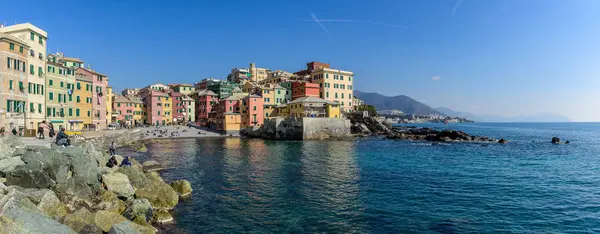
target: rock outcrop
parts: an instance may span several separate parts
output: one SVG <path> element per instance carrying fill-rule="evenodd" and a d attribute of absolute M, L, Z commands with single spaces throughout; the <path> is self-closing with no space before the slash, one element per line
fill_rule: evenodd
<path fill-rule="evenodd" d="M 192 191 L 192 188 L 190 182 L 186 180 L 178 180 L 173 182 L 169 185 L 180 195 L 178 196 L 184 197 L 190 195 Z"/>
<path fill-rule="evenodd" d="M 66 148 L 53 146 L 49 148 L 33 146 L 24 146 L 17 137 L 0 137 L 0 233 L 154 233 L 158 231 L 149 224 L 173 220 L 168 211 L 178 203 L 180 195 L 190 194 L 192 189 L 188 181 L 176 181 L 169 185 L 155 172 L 144 173 L 143 165 L 131 158 L 132 166 L 108 168 L 104 166 L 108 160 L 107 147 L 114 140 L 119 146 L 136 142 L 140 138 L 135 134 L 127 133 L 123 135 L 107 136 L 83 141 L 75 139 L 73 143 L 76 147 Z M 163 168 L 157 162 L 150 162 L 145 165 L 150 171 Z"/>

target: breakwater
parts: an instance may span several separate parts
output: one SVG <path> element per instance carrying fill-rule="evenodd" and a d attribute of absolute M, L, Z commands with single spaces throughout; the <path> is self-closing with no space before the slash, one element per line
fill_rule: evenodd
<path fill-rule="evenodd" d="M 119 146 L 131 145 L 142 152 L 146 146 L 140 141 L 141 132 L 127 132 L 122 134 L 105 135 L 97 138 L 73 141 L 74 147 L 58 147 L 53 144 L 50 148 L 24 145 L 18 137 L 8 136 L 0 139 L 0 179 L 5 182 L 0 184 L 0 233 L 154 233 L 158 230 L 151 225 L 173 221 L 169 211 L 177 205 L 181 196 L 188 196 L 191 192 L 190 182 L 182 180 L 174 181 L 170 184 L 164 181 L 157 172 L 148 169 L 157 167 L 155 162 L 147 162 L 141 163 L 132 158 L 132 166 L 116 167 L 110 168 L 105 166 L 109 158 L 107 151 L 109 144 L 114 141 Z M 116 156 L 119 163 L 124 159 L 120 156 Z"/>

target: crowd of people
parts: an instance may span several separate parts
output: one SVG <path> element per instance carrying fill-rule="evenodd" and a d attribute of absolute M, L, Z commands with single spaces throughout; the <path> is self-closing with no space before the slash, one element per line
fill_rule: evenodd
<path fill-rule="evenodd" d="M 67 147 L 71 147 L 71 142 L 68 135 L 65 133 L 65 129 L 64 127 L 60 127 L 58 133 L 55 133 L 54 127 L 52 123 L 47 124 L 46 121 L 42 121 L 38 126 L 37 134 L 37 138 L 40 139 L 45 139 L 46 134 L 45 133 L 46 130 L 48 130 L 48 136 L 53 139 L 56 135 L 55 144 L 56 144 L 60 146 Z"/>

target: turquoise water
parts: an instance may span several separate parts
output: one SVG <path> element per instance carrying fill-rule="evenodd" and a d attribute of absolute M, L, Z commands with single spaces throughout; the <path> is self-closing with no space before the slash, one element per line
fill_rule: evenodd
<path fill-rule="evenodd" d="M 419 142 L 397 141 L 372 138 L 353 141 L 307 141 L 303 142 L 229 138 L 173 140 L 148 145 L 148 153 L 137 157 L 156 159 L 171 169 L 162 174 L 166 180 L 188 179 L 194 188 L 193 197 L 180 203 L 173 212 L 176 223 L 165 228 L 172 231 L 192 233 L 227 233 L 250 232 L 262 233 L 317 232 L 398 233 L 539 232 L 545 233 L 584 232 L 600 232 L 600 124 L 575 123 L 555 124 L 479 124 L 449 125 L 454 129 L 464 130 L 468 133 L 508 139 L 507 145 L 490 145 L 463 143 L 435 145 Z M 548 143 L 553 135 L 572 142 L 568 145 L 553 145 Z M 440 125 L 428 125 L 434 127 L 445 127 Z"/>

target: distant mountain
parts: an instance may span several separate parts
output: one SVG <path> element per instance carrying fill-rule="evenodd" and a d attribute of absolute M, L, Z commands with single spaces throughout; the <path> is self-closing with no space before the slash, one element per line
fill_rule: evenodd
<path fill-rule="evenodd" d="M 433 114 L 440 114 L 439 112 L 427 105 L 417 101 L 407 96 L 403 95 L 396 96 L 392 97 L 385 96 L 377 93 L 366 93 L 356 90 L 354 92 L 354 96 L 362 100 L 365 104 L 372 105 L 378 110 L 398 110 L 408 114 L 426 115 Z"/>
<path fill-rule="evenodd" d="M 436 110 L 446 115 L 456 117 L 461 117 L 480 122 L 571 122 L 571 120 L 564 116 L 558 115 L 549 114 L 541 115 L 531 115 L 509 116 L 485 115 L 476 115 L 471 113 L 455 111 L 448 108 L 442 107 L 436 108 Z"/>

